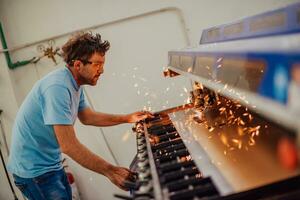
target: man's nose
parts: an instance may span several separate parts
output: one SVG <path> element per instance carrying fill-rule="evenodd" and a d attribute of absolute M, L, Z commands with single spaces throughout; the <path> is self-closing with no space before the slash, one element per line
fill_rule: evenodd
<path fill-rule="evenodd" d="M 98 74 L 103 74 L 104 73 L 104 69 L 103 68 L 99 68 L 98 72 L 100 73 Z"/>

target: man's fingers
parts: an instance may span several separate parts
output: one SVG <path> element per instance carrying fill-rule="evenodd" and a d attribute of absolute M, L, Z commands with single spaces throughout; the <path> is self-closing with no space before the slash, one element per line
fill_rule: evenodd
<path fill-rule="evenodd" d="M 153 119 L 154 115 L 154 114 L 148 111 L 145 111 L 144 114 L 145 114 L 149 117 L 152 117 Z"/>
<path fill-rule="evenodd" d="M 130 171 L 132 175 L 133 174 L 135 176 L 139 175 L 138 174 L 138 173 L 134 171 Z"/>
<path fill-rule="evenodd" d="M 126 168 L 122 168 L 126 171 L 124 171 L 124 176 L 122 177 L 126 177 L 125 180 L 128 179 L 136 178 L 134 177 L 138 174 L 137 173 Z"/>
<path fill-rule="evenodd" d="M 129 170 L 130 169 L 126 169 L 128 172 L 128 176 L 127 174 L 126 180 L 135 181 L 137 177 L 137 173 Z"/>
<path fill-rule="evenodd" d="M 131 174 L 126 178 L 131 181 L 136 181 L 136 177 L 137 179 L 136 175 L 132 174 Z"/>
<path fill-rule="evenodd" d="M 143 112 L 145 113 L 139 113 L 138 116 L 144 119 L 149 118 L 154 118 L 154 115 L 152 113 L 148 112 Z"/>
<path fill-rule="evenodd" d="M 119 188 L 125 191 L 129 191 L 129 189 L 122 185 L 118 185 Z"/>

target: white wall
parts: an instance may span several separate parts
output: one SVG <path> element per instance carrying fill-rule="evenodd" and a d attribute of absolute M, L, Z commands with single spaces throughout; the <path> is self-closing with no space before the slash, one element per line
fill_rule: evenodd
<path fill-rule="evenodd" d="M 184 92 L 183 87 L 189 87 L 188 81 L 183 78 L 165 79 L 161 77 L 162 68 L 167 65 L 167 50 L 185 47 L 187 43 L 184 32 L 187 31 L 191 45 L 198 45 L 202 29 L 231 21 L 296 2 L 296 0 L 254 0 L 250 1 L 230 0 L 225 1 L 209 0 L 154 0 L 150 1 L 144 0 L 111 0 L 101 1 L 97 0 L 83 1 L 66 0 L 62 1 L 56 0 L 51 1 L 41 0 L 1 0 L 0 5 L 0 20 L 4 28 L 7 41 L 9 47 L 17 46 L 87 27 L 171 6 L 179 8 L 182 12 L 187 26 L 185 31 L 177 12 L 168 11 L 138 18 L 98 28 L 93 32 L 100 32 L 104 38 L 110 41 L 112 46 L 107 56 L 107 62 L 105 66 L 105 73 L 96 87 L 87 87 L 86 90 L 92 104 L 96 109 L 104 112 L 123 113 L 131 112 L 140 109 L 145 105 L 155 110 L 159 110 L 165 107 L 181 104 L 187 96 Z M 5 111 L 4 119 L 6 132 L 9 139 L 14 117 L 19 106 L 34 83 L 40 78 L 57 67 L 48 59 L 41 60 L 38 64 L 25 66 L 15 70 L 7 70 L 3 54 L 0 54 L 0 96 L 0 108 Z M 78 138 L 93 151 L 113 163 L 114 163 L 113 154 L 121 166 L 128 166 L 135 152 L 135 138 L 130 132 L 130 125 L 124 125 L 102 129 L 91 127 L 86 127 L 76 124 Z M 75 174 L 83 199 L 112 199 L 112 192 L 121 192 L 110 184 L 106 179 L 87 170 L 70 161 L 69 165 Z M 11 53 L 13 61 L 27 59 L 37 55 L 36 44 Z M 62 37 L 55 40 L 56 45 L 59 46 L 65 42 L 68 37 Z M 102 132 L 103 132 L 113 153 L 112 155 L 104 142 Z M 0 187 L 0 196 L 7 193 L 7 188 Z M 1 170 L 1 181 L 3 173 Z M 57 60 L 62 63 L 61 59 Z"/>

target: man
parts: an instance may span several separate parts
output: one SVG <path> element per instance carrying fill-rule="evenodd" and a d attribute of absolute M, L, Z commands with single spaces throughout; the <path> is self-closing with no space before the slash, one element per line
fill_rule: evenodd
<path fill-rule="evenodd" d="M 100 75 L 104 72 L 103 68 L 105 60 L 105 54 L 108 50 L 110 46 L 109 41 L 102 41 L 99 34 L 84 33 L 71 38 L 62 48 L 66 67 L 54 71 L 36 83 L 22 104 L 16 118 L 13 130 L 11 149 L 8 168 L 13 175 L 16 185 L 29 200 L 71 200 L 71 190 L 61 163 L 61 152 L 65 153 L 78 163 L 84 167 L 107 177 L 113 183 L 125 191 L 124 180 L 133 180 L 133 172 L 125 168 L 114 166 L 93 153 L 80 143 L 76 137 L 73 126 L 77 117 L 84 125 L 105 126 L 110 126 L 125 123 L 133 123 L 152 116 L 150 112 L 137 112 L 126 115 L 115 115 L 96 112 L 89 108 L 86 102 L 81 85 L 96 85 Z"/>

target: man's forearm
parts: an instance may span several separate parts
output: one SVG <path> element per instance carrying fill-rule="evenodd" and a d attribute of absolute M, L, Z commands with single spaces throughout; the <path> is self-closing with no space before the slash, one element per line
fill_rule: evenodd
<path fill-rule="evenodd" d="M 102 175 L 106 176 L 109 180 L 120 188 L 126 190 L 124 185 L 124 181 L 128 178 L 134 180 L 132 173 L 128 169 L 120 167 L 115 166 L 107 162 L 99 156 L 93 153 L 82 144 L 80 143 L 75 134 L 74 127 L 71 125 L 53 125 L 54 130 L 56 137 L 58 143 L 62 152 L 66 154 L 70 157 L 75 161 L 84 167 Z"/>
<path fill-rule="evenodd" d="M 94 115 L 94 117 L 90 119 L 90 121 L 91 125 L 98 126 L 111 126 L 120 124 L 129 122 L 128 121 L 127 119 L 127 115 L 110 114 L 106 113 L 95 112 Z"/>
<path fill-rule="evenodd" d="M 90 109 L 91 108 L 86 108 L 78 113 L 78 116 L 81 122 L 86 125 L 103 126 L 111 126 L 120 124 L 125 123 L 134 123 L 138 121 L 146 119 L 148 117 L 153 117 L 152 113 L 145 111 L 140 111 L 125 115 L 108 114 L 106 113 L 96 112 Z"/>
<path fill-rule="evenodd" d="M 94 111 L 89 108 L 86 109 L 78 113 L 78 118 L 79 116 L 80 121 L 86 125 L 101 126 L 111 126 L 129 122 L 128 121 L 128 115 L 122 115 L 103 113 Z"/>
<path fill-rule="evenodd" d="M 61 151 L 69 156 L 74 160 L 84 167 L 89 169 L 95 172 L 102 174 L 106 176 L 109 176 L 109 172 L 111 172 L 114 168 L 114 167 L 103 159 L 92 152 L 83 145 L 80 143 L 75 134 L 75 133 L 74 129 L 72 125 L 55 125 L 53 126 L 56 137 L 60 147 Z"/>
<path fill-rule="evenodd" d="M 62 151 L 78 163 L 84 167 L 105 176 L 109 176 L 110 173 L 114 167 L 113 165 L 107 162 L 99 156 L 95 154 L 88 149 L 77 140 L 78 141 L 72 141 L 72 144 L 68 145 L 70 146 L 69 148 Z"/>

